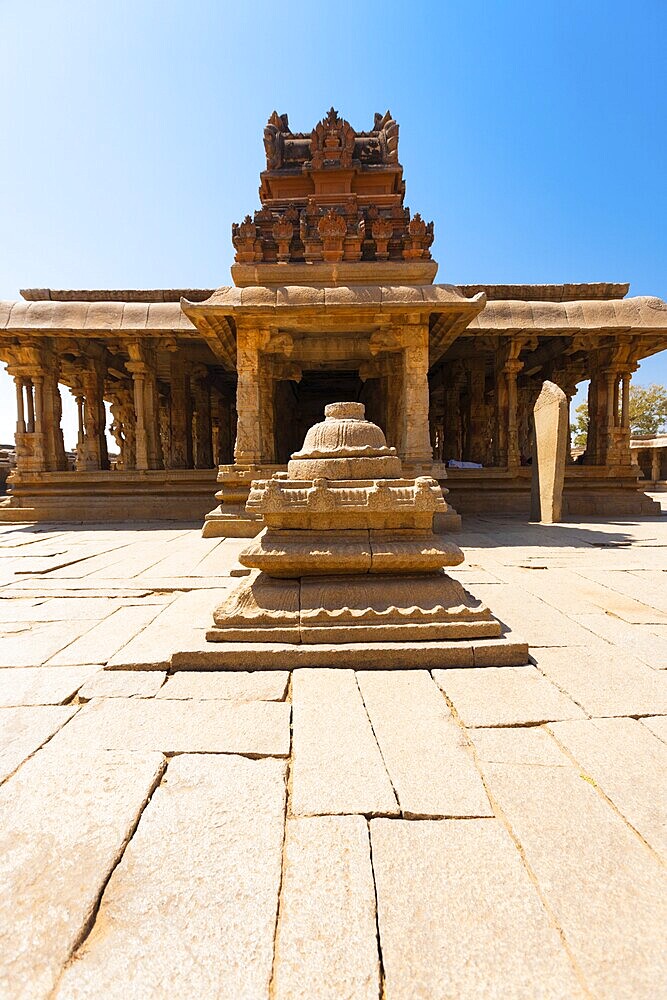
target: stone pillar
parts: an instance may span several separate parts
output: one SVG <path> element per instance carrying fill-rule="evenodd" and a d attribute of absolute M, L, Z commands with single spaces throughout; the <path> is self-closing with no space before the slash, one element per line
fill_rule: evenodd
<path fill-rule="evenodd" d="M 427 324 L 416 324 L 403 329 L 404 347 L 401 355 L 403 378 L 402 411 L 402 429 L 400 455 L 405 462 L 420 464 L 432 462 L 432 454 L 429 432 L 429 392 L 428 379 L 429 357 L 429 333 Z"/>
<path fill-rule="evenodd" d="M 14 379 L 16 389 L 17 409 L 17 415 L 16 432 L 20 434 L 26 433 L 26 427 L 24 407 L 24 384 L 25 380 L 19 376 L 15 376 Z"/>
<path fill-rule="evenodd" d="M 171 395 L 171 444 L 170 467 L 176 469 L 193 469 L 192 412 L 192 401 L 190 389 L 190 373 L 187 365 L 176 356 L 172 356 L 170 377 Z"/>
<path fill-rule="evenodd" d="M 134 397 L 136 421 L 136 469 L 159 469 L 163 467 L 159 428 L 159 405 L 154 352 L 141 344 L 130 344 L 129 349 L 131 360 L 126 363 L 126 368 L 132 375 L 134 383 Z"/>
<path fill-rule="evenodd" d="M 518 430 L 517 385 L 517 377 L 523 366 L 522 362 L 517 359 L 511 359 L 505 364 L 504 371 L 507 381 L 507 465 L 509 469 L 514 469 L 520 466 L 520 454 Z"/>
<path fill-rule="evenodd" d="M 34 398 L 33 394 L 34 390 L 33 384 L 31 379 L 24 380 L 27 397 L 27 414 L 26 431 L 29 433 L 35 433 L 35 413 Z"/>
<path fill-rule="evenodd" d="M 134 394 L 130 380 L 124 384 L 116 385 L 111 395 L 111 414 L 113 419 L 110 430 L 115 440 L 119 450 L 119 458 L 117 464 L 117 469 L 125 471 L 136 469 L 136 440 L 134 406 Z"/>
<path fill-rule="evenodd" d="M 82 371 L 81 377 L 84 397 L 83 417 L 84 429 L 84 437 L 83 448 L 80 463 L 77 467 L 86 470 L 97 470 L 109 468 L 106 440 L 106 415 L 103 396 L 104 384 L 102 373 L 96 365 Z"/>
<path fill-rule="evenodd" d="M 661 465 L 660 456 L 660 449 L 655 447 L 651 451 L 651 478 L 653 482 L 657 482 L 660 478 Z"/>
<path fill-rule="evenodd" d="M 467 460 L 474 462 L 484 464 L 486 460 L 487 450 L 485 408 L 484 402 L 485 388 L 485 359 L 483 356 L 472 360 L 470 375 L 470 394 L 469 439 Z"/>
<path fill-rule="evenodd" d="M 259 352 L 257 344 L 259 332 L 239 325 L 237 329 L 237 368 L 238 378 L 236 398 L 237 425 L 234 458 L 236 465 L 255 465 L 261 462 L 260 394 L 259 383 Z"/>
<path fill-rule="evenodd" d="M 274 422 L 275 418 L 274 405 L 274 388 L 275 382 L 271 363 L 268 358 L 260 357 L 259 374 L 260 435 L 261 463 L 266 464 L 275 464 L 275 441 Z"/>
<path fill-rule="evenodd" d="M 204 469 L 213 467 L 212 433 L 211 428 L 211 409 L 210 388 L 208 378 L 208 371 L 204 366 L 200 366 L 193 372 L 191 380 L 194 411 L 194 438 L 193 447 L 195 468 Z"/>

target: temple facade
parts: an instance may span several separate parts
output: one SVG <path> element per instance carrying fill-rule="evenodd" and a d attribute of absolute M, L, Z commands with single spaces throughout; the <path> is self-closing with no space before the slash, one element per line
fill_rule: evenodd
<path fill-rule="evenodd" d="M 410 476 L 429 475 L 447 483 L 449 498 L 459 511 L 530 510 L 531 414 L 544 380 L 555 382 L 571 401 L 579 383 L 589 379 L 589 441 L 581 460 L 566 467 L 564 513 L 607 515 L 651 513 L 657 506 L 642 492 L 630 449 L 629 385 L 639 361 L 667 347 L 667 303 L 656 297 L 629 297 L 627 284 L 457 285 L 433 283 L 438 269 L 431 255 L 433 225 L 408 209 L 398 149 L 399 127 L 390 114 L 377 115 L 369 132 L 358 132 L 333 109 L 309 133 L 292 132 L 286 115 L 272 114 L 263 133 L 267 165 L 260 178 L 260 208 L 233 226 L 233 285 L 217 289 L 56 291 L 49 289 L 24 289 L 21 301 L 0 303 L 0 355 L 16 385 L 16 466 L 9 478 L 10 496 L 0 504 L 1 520 L 173 518 L 206 518 L 206 534 L 255 534 L 261 522 L 244 510 L 251 481 L 281 470 L 329 402 L 364 402 L 369 419 L 380 426 Z M 71 392 L 77 403 L 79 424 L 75 466 L 65 456 L 61 426 L 61 392 Z M 118 454 L 108 455 L 106 429 L 114 436 Z M 211 510 L 217 480 L 219 506 Z"/>

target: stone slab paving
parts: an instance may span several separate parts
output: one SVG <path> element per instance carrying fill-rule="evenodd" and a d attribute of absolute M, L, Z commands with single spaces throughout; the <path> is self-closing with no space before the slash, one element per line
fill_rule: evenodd
<path fill-rule="evenodd" d="M 41 998 L 50 996 L 61 972 L 95 916 L 95 909 L 105 884 L 133 832 L 144 805 L 161 776 L 165 760 L 160 753 L 132 753 L 128 751 L 73 753 L 50 742 L 0 787 L 0 995 L 9 998 Z"/>
<path fill-rule="evenodd" d="M 285 763 L 273 760 L 253 761 L 238 757 L 182 755 L 171 761 L 103 895 L 94 928 L 66 970 L 55 994 L 58 998 L 104 998 L 191 997 L 268 998 L 272 970 L 275 929 L 281 873 L 285 803 Z"/>
<path fill-rule="evenodd" d="M 492 816 L 491 808 L 462 731 L 452 718 L 448 706 L 430 675 L 423 671 L 393 672 L 388 676 L 381 672 L 359 671 L 356 677 L 384 762 L 397 795 L 402 815 L 409 818 L 444 816 Z"/>
<path fill-rule="evenodd" d="M 510 837 L 496 820 L 449 820 L 414 822 L 379 819 L 371 821 L 372 856 L 377 889 L 379 929 L 384 968 L 386 1000 L 405 1000 L 417 997 L 432 1000 L 465 1000 L 521 998 L 532 1000 L 537 997 L 564 1000 L 587 995 Z"/>
<path fill-rule="evenodd" d="M 205 672 L 177 671 L 169 676 L 166 682 L 157 693 L 157 698 L 247 701 L 283 701 L 286 696 L 290 675 L 288 671 L 220 672 Z M 152 675 L 154 672 L 144 672 Z"/>
<path fill-rule="evenodd" d="M 667 952 L 664 946 L 664 928 L 667 917 L 667 870 L 640 837 L 608 803 L 578 767 L 553 766 L 528 761 L 521 763 L 481 763 L 481 767 L 492 799 L 515 838 L 542 897 L 563 934 L 565 941 L 593 996 L 654 1000 L 659 983 L 667 982 Z M 506 741 L 512 743 L 514 730 L 503 730 Z M 538 745 L 537 760 L 542 755 Z"/>
<path fill-rule="evenodd" d="M 0 669 L 0 707 L 39 705 L 60 705 L 70 700 L 85 681 L 93 676 L 101 669 L 99 665 L 83 665 L 72 667 L 28 667 Z"/>
<path fill-rule="evenodd" d="M 569 696 L 590 716 L 638 716 L 667 712 L 667 672 L 654 670 L 617 647 L 609 647 L 604 651 L 562 647 L 535 650 L 534 657 L 540 671 Z"/>
<path fill-rule="evenodd" d="M 133 751 L 159 750 L 165 753 L 228 753 L 252 756 L 288 756 L 290 751 L 290 705 L 278 702 L 256 702 L 236 703 L 199 700 L 192 703 L 182 700 L 96 698 L 86 704 L 68 726 L 59 733 L 56 739 L 84 752 L 87 748 L 106 749 L 127 749 Z"/>
<path fill-rule="evenodd" d="M 663 716 L 660 716 L 644 718 L 640 721 L 652 732 L 662 740 L 667 743 L 667 715 Z"/>
<path fill-rule="evenodd" d="M 84 683 L 77 693 L 78 701 L 88 701 L 94 698 L 109 698 L 152 697 L 159 692 L 166 679 L 166 671 L 138 671 L 100 670 Z"/>
<path fill-rule="evenodd" d="M 227 672 L 216 672 L 203 636 L 213 608 L 229 590 L 241 540 L 202 540 L 197 528 L 131 525 L 116 528 L 0 525 L 0 663 L 0 805 L 9 819 L 1 821 L 0 996 L 69 997 L 346 997 L 637 997 L 658 997 L 664 980 L 665 871 L 664 780 L 667 727 L 665 588 L 667 521 L 529 525 L 516 518 L 467 517 L 459 536 L 468 562 L 454 574 L 532 646 L 534 667 L 502 666 L 483 645 L 431 675 L 403 643 L 356 675 L 338 650 L 335 669 L 298 669 L 298 654 L 264 670 L 232 648 Z M 175 664 L 185 638 L 201 660 Z M 88 644 L 88 663 L 74 664 Z"/>
<path fill-rule="evenodd" d="M 77 707 L 53 706 L 30 706 L 30 707 L 0 708 L 0 782 L 4 781 L 25 760 L 50 739 L 77 711 Z"/>
<path fill-rule="evenodd" d="M 357 1000 L 376 1000 L 380 994 L 380 972 L 376 923 L 375 888 L 372 869 L 368 825 L 361 816 L 323 816 L 287 819 L 282 885 L 274 962 L 273 996 L 278 1000 L 338 1000 L 345 997 Z"/>
<path fill-rule="evenodd" d="M 451 703 L 465 726 L 472 727 L 509 726 L 529 725 L 559 719 L 575 719 L 585 717 L 585 713 L 572 700 L 549 681 L 534 666 L 518 667 L 486 668 L 467 670 L 433 670 L 433 677 Z"/>
<path fill-rule="evenodd" d="M 667 861 L 667 745 L 638 721 L 626 718 L 612 718 L 572 722 L 553 723 L 548 727 L 558 742 L 609 799 L 652 849 Z"/>
<path fill-rule="evenodd" d="M 294 815 L 362 813 L 367 815 L 400 813 L 396 797 L 352 670 L 295 670 L 292 677 L 293 722 L 293 752 L 290 808 Z"/>

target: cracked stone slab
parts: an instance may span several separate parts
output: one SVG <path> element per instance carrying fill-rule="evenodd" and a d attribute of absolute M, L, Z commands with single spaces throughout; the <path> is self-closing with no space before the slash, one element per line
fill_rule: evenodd
<path fill-rule="evenodd" d="M 166 675 L 165 671 L 137 671 L 101 670 L 84 683 L 78 692 L 78 699 L 83 700 L 90 700 L 97 697 L 118 698 L 140 697 L 147 698 L 155 696 L 163 685 Z"/>
<path fill-rule="evenodd" d="M 241 672 L 210 672 L 178 671 L 168 677 L 166 682 L 156 697 L 170 699 L 202 699 L 242 701 L 281 701 L 285 699 L 289 680 L 289 671 Z"/>
<path fill-rule="evenodd" d="M 564 691 L 591 716 L 624 716 L 667 713 L 667 671 L 653 670 L 645 664 L 620 650 L 608 649 L 603 653 L 593 650 L 567 648 L 563 649 L 540 649 L 533 652 L 539 670 Z"/>
<path fill-rule="evenodd" d="M 361 816 L 320 816 L 289 819 L 286 828 L 285 854 L 274 967 L 273 996 L 278 1000 L 312 1000 L 315 992 L 319 1000 L 339 1000 L 346 997 L 356 1000 L 377 1000 L 380 990 L 374 887 L 367 822 Z"/>
<path fill-rule="evenodd" d="M 235 756 L 183 755 L 172 759 L 105 891 L 94 927 L 62 978 L 57 995 L 60 999 L 178 997 L 268 998 L 280 882 L 285 810 L 285 763 L 273 760 L 249 760 Z"/>
<path fill-rule="evenodd" d="M 261 756 L 288 756 L 290 751 L 290 704 L 258 701 L 244 703 L 172 700 L 99 698 L 91 701 L 82 708 L 65 732 L 58 734 L 57 740 L 67 738 L 68 744 L 83 749 L 125 749 L 135 751 L 159 750 L 165 753 L 225 753 Z"/>
<path fill-rule="evenodd" d="M 652 733 L 667 743 L 667 716 L 654 716 L 641 719 L 642 724 L 648 727 Z"/>
<path fill-rule="evenodd" d="M 432 671 L 434 680 L 450 700 L 464 725 L 473 727 L 511 726 L 540 723 L 552 720 L 585 718 L 584 712 L 533 666 Z"/>
<path fill-rule="evenodd" d="M 424 671 L 403 671 L 390 673 L 359 671 L 356 676 L 368 714 L 403 815 L 409 817 L 456 816 L 489 816 L 493 814 L 464 733 L 454 720 L 442 694 L 428 673 Z"/>
<path fill-rule="evenodd" d="M 9 637 L 5 636 L 0 643 L 0 668 L 25 667 L 39 666 L 78 637 L 95 626 L 94 620 L 71 620 L 66 622 L 50 622 L 29 624 L 28 630 Z"/>
<path fill-rule="evenodd" d="M 12 774 L 21 763 L 37 750 L 75 714 L 78 708 L 67 706 L 32 706 L 28 707 L 0 708 L 0 783 Z"/>
<path fill-rule="evenodd" d="M 613 615 L 601 612 L 597 614 L 579 615 L 575 616 L 578 621 L 592 632 L 601 637 L 613 645 L 629 653 L 655 669 L 667 669 L 667 644 L 658 636 L 651 631 L 651 626 L 628 623 Z"/>
<path fill-rule="evenodd" d="M 85 681 L 93 676 L 101 669 L 99 665 L 83 665 L 71 667 L 36 667 L 4 668 L 0 669 L 0 707 L 39 705 L 60 705 L 73 696 Z"/>
<path fill-rule="evenodd" d="M 396 815 L 400 811 L 352 670 L 328 669 L 295 670 L 292 681 L 293 723 L 293 750 L 291 811 L 295 815 L 355 813 Z"/>
<path fill-rule="evenodd" d="M 416 822 L 377 819 L 371 821 L 372 858 L 377 889 L 379 933 L 385 977 L 385 1000 L 419 997 L 430 1000 L 493 1000 L 535 1000 L 572 1000 L 586 995 L 515 847 L 504 828 L 495 819 L 443 820 Z"/>
<path fill-rule="evenodd" d="M 156 753 L 102 752 L 72 753 L 52 743 L 23 764 L 17 773 L 0 787 L 0 953 L 3 957 L 0 967 L 0 995 L 30 1000 L 50 996 L 61 971 L 88 926 L 108 876 L 119 859 L 146 802 L 162 772 L 164 757 Z"/>
<path fill-rule="evenodd" d="M 664 794 L 667 787 L 667 746 L 637 720 L 622 718 L 610 718 L 571 722 L 552 723 L 549 728 L 559 742 L 575 759 L 586 775 L 592 778 L 625 818 L 657 853 L 667 861 L 667 801 Z"/>
<path fill-rule="evenodd" d="M 118 609 L 103 621 L 97 624 L 82 636 L 64 648 L 48 662 L 55 665 L 64 665 L 95 662 L 105 663 L 128 643 L 132 637 L 139 634 L 163 609 L 162 605 L 134 605 Z"/>
<path fill-rule="evenodd" d="M 630 1000 L 655 1000 L 656 985 L 667 978 L 667 953 L 664 946 L 664 926 L 667 919 L 667 873 L 661 862 L 575 765 L 553 767 L 542 764 L 480 763 L 490 794 L 510 826 L 540 890 L 555 919 L 592 995 Z M 502 730 L 508 743 L 513 741 L 515 730 Z M 542 753 L 535 729 L 528 730 L 536 739 L 536 756 Z"/>

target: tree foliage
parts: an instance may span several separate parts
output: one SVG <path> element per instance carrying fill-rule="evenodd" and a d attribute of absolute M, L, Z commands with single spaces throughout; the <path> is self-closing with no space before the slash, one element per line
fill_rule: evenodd
<path fill-rule="evenodd" d="M 629 412 L 630 426 L 632 434 L 655 435 L 667 429 L 667 390 L 665 386 L 653 383 L 647 386 L 630 384 Z M 575 420 L 571 423 L 572 445 L 582 447 L 586 447 L 589 420 L 588 405 L 584 402 L 575 408 Z"/>

